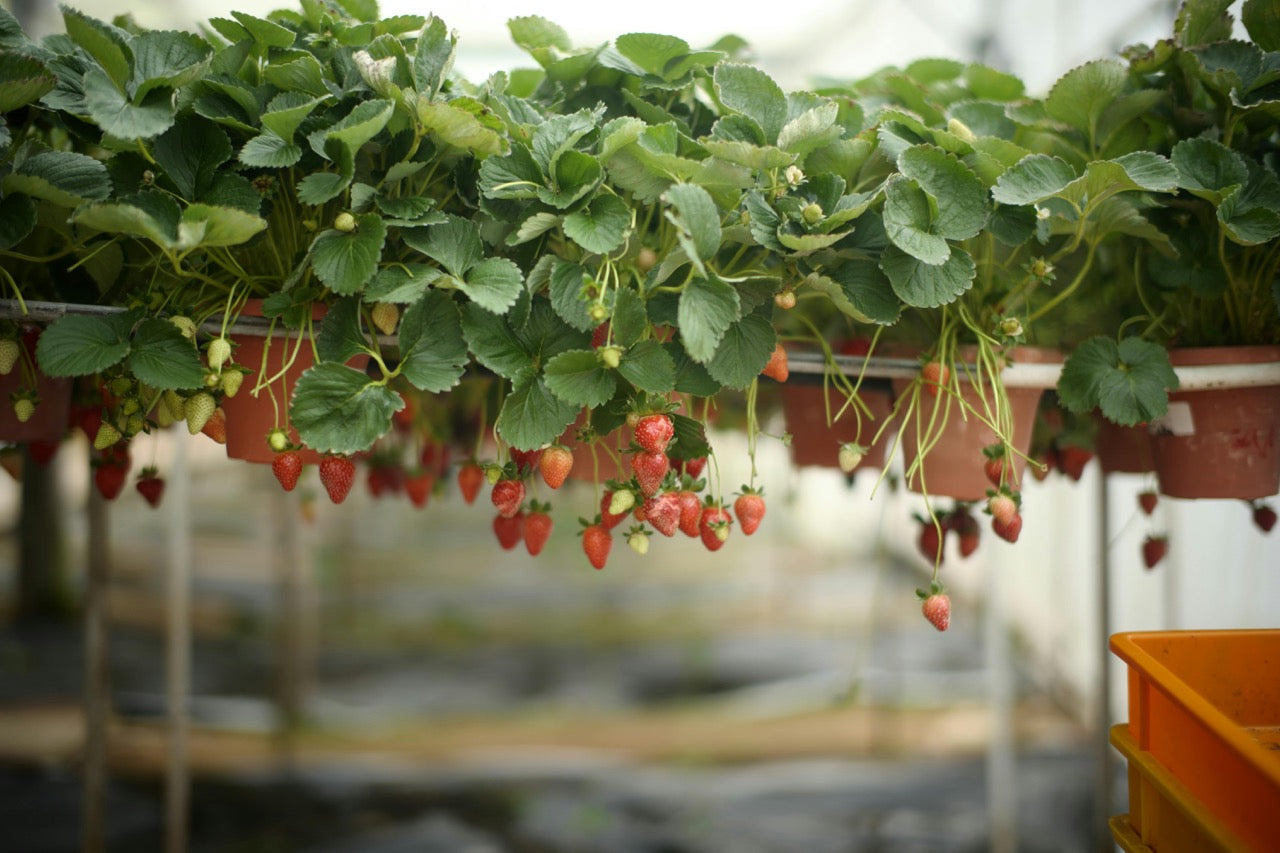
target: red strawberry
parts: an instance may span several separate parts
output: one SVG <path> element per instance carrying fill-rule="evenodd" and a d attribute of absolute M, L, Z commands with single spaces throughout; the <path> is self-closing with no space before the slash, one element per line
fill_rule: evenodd
<path fill-rule="evenodd" d="M 1149 536 L 1144 539 L 1142 546 L 1142 555 L 1146 569 L 1152 569 L 1165 557 L 1168 551 L 1168 541 L 1166 536 Z"/>
<path fill-rule="evenodd" d="M 303 462 L 299 452 L 292 450 L 287 450 L 276 455 L 272 462 L 272 471 L 282 487 L 286 491 L 293 491 L 297 484 L 303 468 Z"/>
<path fill-rule="evenodd" d="M 678 472 L 695 480 L 699 477 L 704 469 L 707 462 L 707 457 L 703 456 L 692 459 L 688 459 L 682 460 L 675 466 Z"/>
<path fill-rule="evenodd" d="M 655 413 L 640 417 L 634 427 L 635 440 L 644 451 L 665 454 L 666 449 L 674 434 L 674 425 L 672 420 L 667 414 Z"/>
<path fill-rule="evenodd" d="M 500 514 L 495 517 L 492 524 L 495 535 L 504 550 L 513 550 L 521 539 L 523 527 L 523 512 L 510 516 L 504 516 Z"/>
<path fill-rule="evenodd" d="M 922 612 L 926 619 L 939 631 L 946 631 L 949 626 L 951 606 L 949 596 L 944 593 L 934 593 L 925 598 L 922 605 Z"/>
<path fill-rule="evenodd" d="M 376 465 L 369 468 L 366 477 L 367 486 L 371 496 L 375 498 L 380 498 L 384 492 L 388 491 L 387 474 L 387 467 L 380 465 Z"/>
<path fill-rule="evenodd" d="M 777 343 L 766 365 L 760 373 L 779 382 L 786 382 L 789 376 L 789 370 L 787 352 L 781 343 Z"/>
<path fill-rule="evenodd" d="M 679 527 L 681 514 L 681 505 L 677 494 L 673 492 L 666 492 L 648 499 L 643 503 L 644 519 L 660 533 L 665 536 L 672 537 Z"/>
<path fill-rule="evenodd" d="M 143 469 L 136 484 L 136 489 L 152 507 L 158 507 L 164 491 L 165 481 L 159 477 L 155 468 L 149 467 Z"/>
<path fill-rule="evenodd" d="M 1093 457 L 1091 452 L 1083 448 L 1072 446 L 1068 446 L 1058 449 L 1057 460 L 1058 469 L 1073 480 L 1078 482 L 1082 475 L 1084 468 Z"/>
<path fill-rule="evenodd" d="M 937 396 L 941 387 L 945 387 L 949 383 L 950 371 L 948 367 L 936 361 L 932 361 L 925 364 L 921 370 L 921 375 L 924 381 L 924 390 L 932 396 Z"/>
<path fill-rule="evenodd" d="M 1277 520 L 1277 511 L 1268 505 L 1259 503 L 1254 505 L 1252 515 L 1255 525 L 1265 533 L 1269 533 L 1275 525 Z"/>
<path fill-rule="evenodd" d="M 435 475 L 430 471 L 420 471 L 404 478 L 404 490 L 412 504 L 416 507 L 423 507 L 427 504 L 435 482 Z"/>
<path fill-rule="evenodd" d="M 485 478 L 483 468 L 475 462 L 467 462 L 460 466 L 457 475 L 458 485 L 466 503 L 473 504 L 478 495 Z"/>
<path fill-rule="evenodd" d="M 530 473 L 539 466 L 539 461 L 542 455 L 543 451 L 539 449 L 525 451 L 511 448 L 509 452 L 512 460 L 516 463 L 518 473 L 523 476 Z"/>
<path fill-rule="evenodd" d="M 583 550 L 592 566 L 598 570 L 605 568 L 612 544 L 612 535 L 602 524 L 597 523 L 586 527 L 583 532 Z"/>
<path fill-rule="evenodd" d="M 984 466 L 984 471 L 988 479 L 996 489 L 1001 488 L 1006 477 L 1006 459 L 1003 448 L 996 445 L 998 450 L 993 451 L 990 447 L 983 452 L 988 454 Z"/>
<path fill-rule="evenodd" d="M 607 321 L 597 326 L 593 331 L 591 341 L 591 345 L 593 349 L 598 349 L 606 343 L 611 325 Z"/>
<path fill-rule="evenodd" d="M 544 481 L 551 489 L 559 489 L 566 480 L 573 466 L 574 460 L 572 452 L 567 448 L 557 444 L 548 448 L 542 453 L 539 464 L 540 473 Z"/>
<path fill-rule="evenodd" d="M 734 514 L 740 523 L 744 535 L 751 535 L 757 530 L 766 512 L 766 504 L 761 492 L 744 487 L 743 493 L 734 501 Z"/>
<path fill-rule="evenodd" d="M 941 530 L 929 519 L 920 519 L 921 528 L 917 544 L 919 552 L 931 563 L 937 565 L 942 563 L 944 553 L 946 528 Z"/>
<path fill-rule="evenodd" d="M 392 421 L 395 428 L 402 432 L 406 432 L 411 429 L 416 416 L 417 408 L 415 398 L 407 395 L 403 392 L 400 392 L 400 397 L 404 403 L 403 407 L 392 415 Z"/>
<path fill-rule="evenodd" d="M 351 459 L 345 456 L 329 455 L 323 458 L 319 465 L 319 473 L 322 484 L 331 500 L 335 504 L 340 504 L 345 500 L 353 485 L 355 477 L 355 466 Z"/>
<path fill-rule="evenodd" d="M 1021 515 L 1015 512 L 1007 521 L 1003 521 L 998 518 L 993 518 L 992 524 L 992 528 L 995 533 L 1003 539 L 1011 543 L 1015 543 L 1019 537 L 1022 526 L 1022 519 Z"/>
<path fill-rule="evenodd" d="M 112 500 L 118 496 L 123 487 L 129 468 L 129 458 L 127 452 L 104 454 L 94 470 L 94 482 L 101 495 L 108 500 Z"/>
<path fill-rule="evenodd" d="M 968 557 L 976 551 L 980 542 L 981 529 L 976 519 L 965 510 L 958 510 L 950 517 L 950 528 L 958 533 L 959 549 L 962 557 Z"/>
<path fill-rule="evenodd" d="M 522 481 L 511 479 L 503 479 L 495 483 L 491 495 L 491 501 L 501 515 L 508 518 L 514 516 L 519 510 L 525 496 L 525 488 Z"/>
<path fill-rule="evenodd" d="M 225 445 L 227 440 L 226 416 L 223 408 L 219 407 L 214 409 L 199 431 L 217 443 Z"/>
<path fill-rule="evenodd" d="M 553 521 L 550 516 L 535 505 L 534 510 L 523 516 L 522 534 L 528 553 L 535 556 L 541 552 L 553 528 Z"/>
<path fill-rule="evenodd" d="M 702 512 L 702 506 L 697 494 L 691 490 L 686 489 L 676 493 L 680 508 L 679 528 L 686 536 L 695 537 L 700 536 L 700 524 Z"/>
<path fill-rule="evenodd" d="M 1037 482 L 1043 482 L 1051 471 L 1056 467 L 1056 453 L 1051 449 L 1045 453 L 1032 456 L 1032 464 L 1028 466 L 1031 473 Z"/>
<path fill-rule="evenodd" d="M 601 507 L 601 524 L 607 531 L 620 524 L 632 507 L 628 506 L 622 513 L 611 513 L 609 510 L 614 498 L 614 491 L 610 490 L 606 490 L 602 496 Z"/>
<path fill-rule="evenodd" d="M 1158 496 L 1156 492 L 1148 490 L 1138 494 L 1138 503 L 1143 513 L 1148 516 L 1152 514 L 1158 503 Z"/>
<path fill-rule="evenodd" d="M 669 458 L 662 451 L 652 451 L 644 450 L 633 454 L 631 461 L 632 468 L 642 493 L 647 496 L 654 494 L 658 491 L 670 468 Z"/>
<path fill-rule="evenodd" d="M 724 508 L 716 504 L 709 504 L 703 508 L 700 520 L 699 531 L 704 546 L 710 551 L 715 551 L 722 547 L 727 540 L 732 522 L 732 517 Z"/>

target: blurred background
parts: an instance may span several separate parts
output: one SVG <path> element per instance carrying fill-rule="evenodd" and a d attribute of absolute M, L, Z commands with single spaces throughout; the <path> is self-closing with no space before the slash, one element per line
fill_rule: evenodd
<path fill-rule="evenodd" d="M 1059 476 L 1025 487 L 1026 526 L 1016 547 L 987 536 L 972 558 L 949 550 L 943 572 L 954 598 L 952 628 L 941 635 L 922 619 L 913 589 L 927 583 L 929 566 L 915 548 L 922 500 L 871 474 L 795 467 L 781 441 L 761 441 L 758 479 L 768 485 L 769 513 L 760 531 L 709 555 L 696 540 L 661 541 L 643 558 L 617 543 L 606 571 L 588 568 L 570 519 L 594 514 L 599 497 L 583 483 L 556 495 L 558 525 L 541 557 L 499 549 L 485 499 L 470 507 L 447 482 L 423 509 L 358 488 L 342 507 L 332 507 L 309 470 L 298 493 L 282 494 L 267 468 L 227 460 L 210 440 L 178 430 L 134 442 L 134 470 L 152 461 L 185 485 L 152 510 L 131 487 L 105 509 L 106 538 L 90 531 L 90 489 L 83 438 L 64 444 L 43 474 L 0 478 L 0 848 L 27 851 L 77 850 L 81 843 L 86 566 L 105 562 L 110 724 L 106 848 L 159 850 L 165 842 L 166 674 L 176 530 L 190 522 L 190 849 L 208 851 L 613 851 L 1112 850 L 1104 816 L 1126 811 L 1122 761 L 1105 743 L 1105 724 L 1126 719 L 1123 665 L 1105 654 L 1106 634 L 1122 630 L 1274 626 L 1280 592 L 1280 545 L 1254 528 L 1244 503 L 1162 500 L 1151 522 L 1140 514 L 1135 495 L 1151 485 L 1142 475 L 1103 476 L 1091 463 L 1078 484 Z M 789 89 L 819 77 L 853 77 L 929 55 L 981 60 L 1020 75 L 1036 93 L 1073 65 L 1170 32 L 1175 3 L 1123 0 L 736 4 L 730 17 L 713 4 L 522 4 L 382 4 L 382 14 L 435 12 L 460 33 L 458 71 L 472 81 L 525 62 L 507 39 L 506 18 L 535 13 L 560 23 L 579 44 L 595 44 L 632 30 L 672 33 L 698 46 L 733 30 L 753 45 L 757 62 Z M 149 26 L 187 27 L 233 8 L 262 15 L 279 2 L 125 3 L 88 0 L 75 6 L 104 20 L 126 12 Z M 25 510 L 60 522 L 43 558 L 54 568 L 31 576 L 18 534 Z M 727 493 L 749 475 L 742 434 L 711 435 Z M 35 34 L 59 29 L 54 6 L 26 0 L 10 4 Z M 1172 551 L 1154 572 L 1142 568 L 1139 543 L 1152 526 L 1170 536 Z"/>

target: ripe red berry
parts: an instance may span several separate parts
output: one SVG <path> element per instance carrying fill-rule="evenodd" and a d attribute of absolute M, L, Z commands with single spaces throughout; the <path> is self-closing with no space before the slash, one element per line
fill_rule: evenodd
<path fill-rule="evenodd" d="M 1144 540 L 1142 544 L 1142 554 L 1144 563 L 1147 569 L 1152 569 L 1165 557 L 1168 551 L 1168 541 L 1166 536 L 1148 536 Z"/>
<path fill-rule="evenodd" d="M 1143 513 L 1148 516 L 1152 514 L 1158 503 L 1158 496 L 1156 492 L 1148 490 L 1143 492 L 1138 495 L 1138 503 Z"/>
<path fill-rule="evenodd" d="M 136 483 L 136 489 L 144 498 L 150 506 L 155 507 L 159 505 L 164 491 L 165 481 L 159 477 L 155 469 L 148 467 L 142 471 Z"/>
<path fill-rule="evenodd" d="M 303 467 L 303 462 L 299 452 L 292 450 L 287 450 L 276 455 L 272 462 L 272 471 L 278 481 L 285 491 L 293 491 L 299 480 Z"/>
<path fill-rule="evenodd" d="M 523 515 L 522 533 L 528 554 L 536 556 L 541 552 L 548 539 L 553 527 L 553 521 L 547 513 L 538 509 Z"/>
<path fill-rule="evenodd" d="M 484 481 L 484 469 L 475 462 L 467 462 L 460 466 L 457 475 L 457 481 L 466 504 L 473 504 L 477 497 Z"/>
<path fill-rule="evenodd" d="M 949 597 L 946 593 L 934 593 L 926 598 L 922 604 L 922 612 L 926 619 L 939 631 L 945 631 L 949 628 L 951 605 Z"/>
<path fill-rule="evenodd" d="M 734 514 L 737 518 L 745 535 L 751 535 L 757 530 L 766 512 L 766 503 L 761 493 L 750 491 L 745 491 L 734 502 Z"/>
<path fill-rule="evenodd" d="M 548 486 L 553 489 L 559 489 L 566 480 L 574 464 L 573 453 L 567 448 L 560 445 L 552 445 L 542 453 L 539 464 L 541 476 Z"/>
<path fill-rule="evenodd" d="M 522 481 L 511 479 L 503 479 L 495 483 L 491 495 L 491 500 L 500 515 L 509 518 L 514 516 L 519 510 L 525 496 L 525 488 Z"/>
<path fill-rule="evenodd" d="M 685 475 L 695 480 L 700 476 L 704 469 L 707 462 L 707 457 L 704 456 L 695 458 L 682 460 L 674 466 L 680 474 Z"/>
<path fill-rule="evenodd" d="M 680 507 L 679 528 L 682 533 L 689 537 L 698 537 L 700 533 L 700 524 L 702 512 L 701 502 L 697 494 L 691 490 L 686 489 L 676 493 L 677 499 Z"/>
<path fill-rule="evenodd" d="M 594 524 L 585 528 L 583 532 L 583 550 L 592 566 L 598 570 L 605 568 L 612 544 L 612 535 L 602 524 Z"/>
<path fill-rule="evenodd" d="M 422 507 L 427 504 L 435 483 L 435 475 L 429 471 L 420 471 L 404 478 L 404 490 L 411 503 L 416 507 Z"/>
<path fill-rule="evenodd" d="M 1254 505 L 1252 514 L 1253 520 L 1256 526 L 1265 533 L 1269 533 L 1275 525 L 1277 520 L 1277 511 L 1268 505 L 1259 503 Z"/>
<path fill-rule="evenodd" d="M 116 498 L 122 489 L 129 469 L 129 459 L 127 454 L 117 453 L 104 454 L 94 471 L 94 482 L 101 495 L 108 500 Z"/>
<path fill-rule="evenodd" d="M 1004 484 L 1006 468 L 1005 459 L 1003 455 L 988 457 L 984 464 L 984 472 L 987 478 L 997 490 Z"/>
<path fill-rule="evenodd" d="M 789 376 L 789 369 L 787 353 L 781 343 L 777 343 L 766 365 L 760 373 L 779 382 L 786 382 Z"/>
<path fill-rule="evenodd" d="M 635 440 L 643 450 L 653 453 L 665 453 L 666 449 L 674 434 L 674 425 L 669 415 L 658 413 L 643 416 L 637 421 L 634 428 Z"/>
<path fill-rule="evenodd" d="M 921 519 L 921 528 L 917 542 L 918 550 L 926 560 L 934 564 L 942 564 L 943 558 L 946 529 L 940 530 L 931 519 Z"/>
<path fill-rule="evenodd" d="M 321 461 L 319 467 L 320 480 L 332 502 L 339 505 L 345 500 L 351 489 L 355 478 L 355 466 L 351 459 L 345 456 L 327 455 Z"/>
<path fill-rule="evenodd" d="M 543 453 L 542 449 L 529 450 L 527 451 L 511 448 L 509 452 L 512 460 L 516 463 L 518 473 L 523 476 L 530 473 L 539 466 L 540 459 Z"/>
<path fill-rule="evenodd" d="M 504 550 L 513 550 L 521 540 L 523 525 L 523 513 L 518 513 L 512 516 L 496 515 L 492 524 L 495 535 Z"/>
<path fill-rule="evenodd" d="M 949 527 L 957 533 L 960 555 L 967 558 L 976 551 L 980 543 L 981 529 L 976 519 L 965 510 L 957 510 L 949 517 Z"/>
<path fill-rule="evenodd" d="M 699 531 L 704 546 L 710 551 L 715 551 L 722 547 L 727 540 L 732 522 L 732 517 L 724 508 L 716 504 L 711 504 L 704 507 L 700 518 Z"/>
<path fill-rule="evenodd" d="M 1019 512 L 1018 503 L 1010 494 L 999 493 L 991 496 L 988 501 L 987 510 L 993 518 L 1003 524 L 1007 524 Z"/>
<path fill-rule="evenodd" d="M 1094 457 L 1091 452 L 1083 448 L 1072 446 L 1067 446 L 1059 449 L 1056 458 L 1058 469 L 1073 480 L 1078 482 L 1086 465 Z"/>
<path fill-rule="evenodd" d="M 631 463 L 633 471 L 642 493 L 647 496 L 654 494 L 660 489 L 670 467 L 669 459 L 662 451 L 656 451 L 642 450 L 632 455 Z"/>
<path fill-rule="evenodd" d="M 666 492 L 647 499 L 643 505 L 644 519 L 660 533 L 665 536 L 672 537 L 680 526 L 681 504 L 677 494 L 673 492 Z"/>
<path fill-rule="evenodd" d="M 924 381 L 924 390 L 932 396 L 937 396 L 941 387 L 945 387 L 949 383 L 950 371 L 948 367 L 936 361 L 932 361 L 925 364 L 921 370 L 921 375 Z"/>
<path fill-rule="evenodd" d="M 28 453 L 33 462 L 42 467 L 47 466 L 62 445 L 60 440 L 47 441 L 37 440 L 27 443 L 27 449 Z"/>

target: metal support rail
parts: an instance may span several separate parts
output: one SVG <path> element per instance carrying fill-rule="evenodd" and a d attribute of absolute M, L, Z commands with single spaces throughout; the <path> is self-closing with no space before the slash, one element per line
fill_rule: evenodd
<path fill-rule="evenodd" d="M 1189 366 L 1174 367 L 1182 391 L 1190 391 L 1220 388 L 1255 387 L 1280 384 L 1280 361 L 1257 364 Z M 69 303 L 26 301 L 26 313 L 15 299 L 0 300 L 0 319 L 26 319 L 46 324 L 69 314 L 104 316 L 125 312 L 125 308 Z M 846 377 L 862 376 L 873 379 L 910 379 L 918 374 L 920 365 L 915 359 L 853 356 L 839 354 L 832 357 L 833 366 Z M 1016 349 L 1013 362 L 1000 373 L 1003 384 L 1010 388 L 1055 388 L 1061 371 L 1061 364 L 1016 362 Z M 821 353 L 788 352 L 789 371 L 800 376 L 818 377 L 832 370 Z M 239 335 L 265 336 L 270 333 L 272 322 L 264 318 L 239 316 L 226 329 Z M 211 334 L 221 334 L 222 316 L 216 315 L 201 326 L 202 330 Z M 380 336 L 379 341 L 385 348 L 394 349 L 396 342 L 395 336 Z M 975 371 L 977 366 L 969 363 L 968 370 Z"/>

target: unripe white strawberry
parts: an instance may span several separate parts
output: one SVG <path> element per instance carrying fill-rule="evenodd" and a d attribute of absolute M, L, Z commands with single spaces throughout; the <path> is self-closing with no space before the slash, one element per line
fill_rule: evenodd
<path fill-rule="evenodd" d="M 21 355 L 21 350 L 18 341 L 11 339 L 0 339 L 0 375 L 6 375 L 10 374 Z"/>
<path fill-rule="evenodd" d="M 36 408 L 36 402 L 28 396 L 20 396 L 13 400 L 13 407 L 15 416 L 19 423 L 25 423 L 31 419 L 35 412 Z"/>
<path fill-rule="evenodd" d="M 209 367 L 215 371 L 220 371 L 225 363 L 230 359 L 232 350 L 231 343 L 224 337 L 219 337 L 210 341 L 207 348 L 207 359 Z"/>
<path fill-rule="evenodd" d="M 334 229 L 339 231 L 348 233 L 354 231 L 357 226 L 357 222 L 352 214 L 344 211 L 336 216 L 333 225 Z"/>
<path fill-rule="evenodd" d="M 861 462 L 865 455 L 865 448 L 853 442 L 846 442 L 841 445 L 838 451 L 838 464 L 842 471 L 847 474 L 853 472 Z"/>
<path fill-rule="evenodd" d="M 220 378 L 219 386 L 226 398 L 234 398 L 239 391 L 243 383 L 245 374 L 240 369 L 230 369 L 223 372 Z"/>
<path fill-rule="evenodd" d="M 637 554 L 644 556 L 649 551 L 649 532 L 641 528 L 635 528 L 628 534 L 627 543 Z"/>
<path fill-rule="evenodd" d="M 115 445 L 123 437 L 121 432 L 113 425 L 107 421 L 103 421 L 100 425 L 93 441 L 93 447 L 97 450 L 104 450 Z"/>
<path fill-rule="evenodd" d="M 619 489 L 612 494 L 608 511 L 610 515 L 623 515 L 630 511 L 635 505 L 636 501 L 635 493 L 628 489 Z"/>
<path fill-rule="evenodd" d="M 400 317 L 399 309 L 395 304 L 387 302 L 378 302 L 373 307 L 371 312 L 374 325 L 381 332 L 386 335 L 390 335 L 394 333 L 397 327 Z"/>
<path fill-rule="evenodd" d="M 217 406 L 216 401 L 212 395 L 207 392 L 201 391 L 188 398 L 185 407 L 186 421 L 190 435 L 199 434 L 212 415 Z"/>

